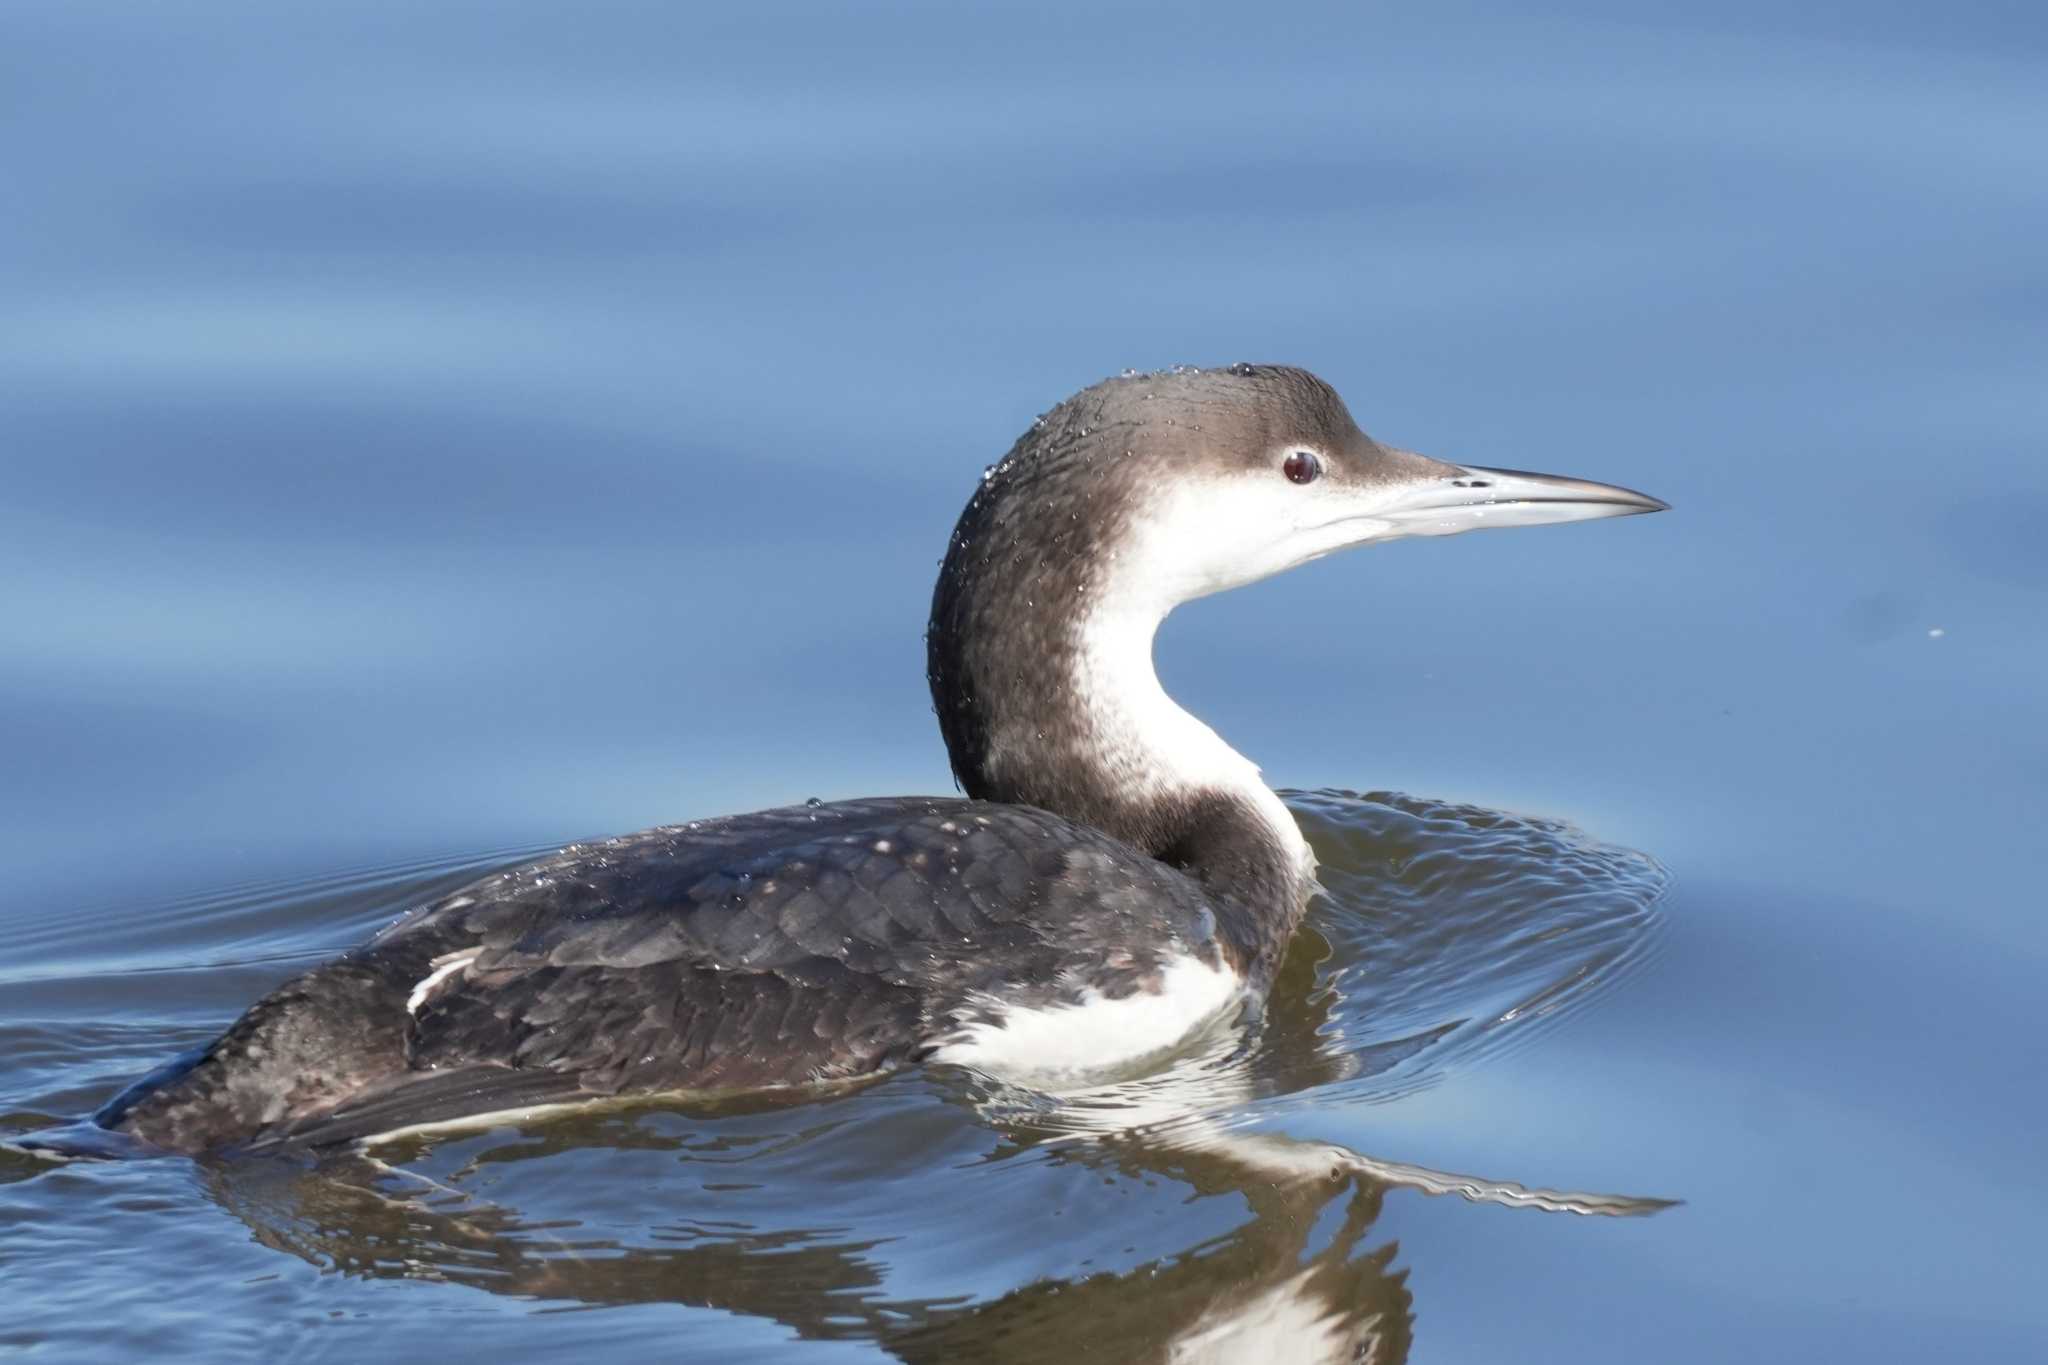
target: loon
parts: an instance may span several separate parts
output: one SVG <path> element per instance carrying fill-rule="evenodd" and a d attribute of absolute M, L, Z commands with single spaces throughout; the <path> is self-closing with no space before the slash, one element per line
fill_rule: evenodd
<path fill-rule="evenodd" d="M 1443 462 L 1371 440 L 1328 384 L 1297 367 L 1246 365 L 1122 375 L 1086 389 L 1044 414 L 984 476 L 953 531 L 932 601 L 927 640 L 930 689 L 960 796 L 814 802 L 592 841 L 481 879 L 406 914 L 356 949 L 283 983 L 214 1040 L 132 1085 L 93 1115 L 92 1128 L 149 1151 L 195 1154 L 328 1145 L 493 1114 L 644 1094 L 830 1086 L 924 1063 L 950 1064 L 1041 1089 L 1144 1066 L 1234 1011 L 1257 1010 L 1315 883 L 1309 846 L 1255 765 L 1167 697 L 1151 662 L 1154 632 L 1175 606 L 1367 542 L 1662 511 L 1666 503 L 1610 484 Z"/>

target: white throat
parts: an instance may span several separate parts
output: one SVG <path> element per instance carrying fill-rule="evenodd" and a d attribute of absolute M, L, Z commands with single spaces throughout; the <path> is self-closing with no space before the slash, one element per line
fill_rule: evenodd
<path fill-rule="evenodd" d="M 1313 857 L 1291 814 L 1264 781 L 1257 766 L 1171 698 L 1160 684 L 1153 661 L 1154 638 L 1166 611 L 1155 603 L 1119 594 L 1107 594 L 1077 626 L 1072 687 L 1083 713 L 1090 717 L 1099 758 L 1122 789 L 1142 801 L 1154 801 L 1175 795 L 1220 792 L 1236 795 L 1258 812 L 1306 874 L 1313 870 Z"/>

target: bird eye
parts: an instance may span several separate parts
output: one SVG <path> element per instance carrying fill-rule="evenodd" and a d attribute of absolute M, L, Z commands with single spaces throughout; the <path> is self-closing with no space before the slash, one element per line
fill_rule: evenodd
<path fill-rule="evenodd" d="M 1306 450 L 1294 450 L 1283 460 L 1282 471 L 1286 478 L 1297 485 L 1306 485 L 1318 479 L 1322 472 L 1321 460 L 1313 453 Z"/>

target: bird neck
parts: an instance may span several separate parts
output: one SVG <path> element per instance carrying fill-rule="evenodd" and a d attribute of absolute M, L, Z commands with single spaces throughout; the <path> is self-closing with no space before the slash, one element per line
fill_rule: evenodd
<path fill-rule="evenodd" d="M 1014 577 L 950 559 L 936 598 L 928 644 L 931 688 L 955 774 L 966 794 L 979 799 L 1036 806 L 1103 830 L 1195 876 L 1219 903 L 1240 912 L 1218 926 L 1240 956 L 1239 969 L 1268 973 L 1300 911 L 1313 860 L 1294 820 L 1252 763 L 1166 694 L 1152 661 L 1155 635 L 1170 605 L 1124 588 L 1113 571 L 1092 581 L 1071 561 L 1040 559 L 1028 575 Z"/>

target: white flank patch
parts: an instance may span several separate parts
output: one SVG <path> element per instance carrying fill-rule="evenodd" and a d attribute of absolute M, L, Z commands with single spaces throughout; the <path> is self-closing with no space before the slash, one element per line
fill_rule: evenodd
<path fill-rule="evenodd" d="M 434 970 L 414 986 L 408 998 L 406 1007 L 409 1015 L 416 1015 L 418 1010 L 429 998 L 434 988 L 446 979 L 466 968 L 479 954 L 478 950 L 465 953 L 451 954 L 434 960 Z"/>
<path fill-rule="evenodd" d="M 1240 998 L 1242 983 L 1229 969 L 1210 966 L 1190 956 L 1174 960 L 1162 970 L 1160 991 L 1141 990 L 1116 1000 L 1090 989 L 1079 1002 L 1038 1009 L 997 1007 L 994 1020 L 970 1024 L 932 1054 L 932 1061 L 969 1067 L 995 1077 L 1027 1083 L 1077 1079 L 1100 1074 L 1169 1051 Z"/>

